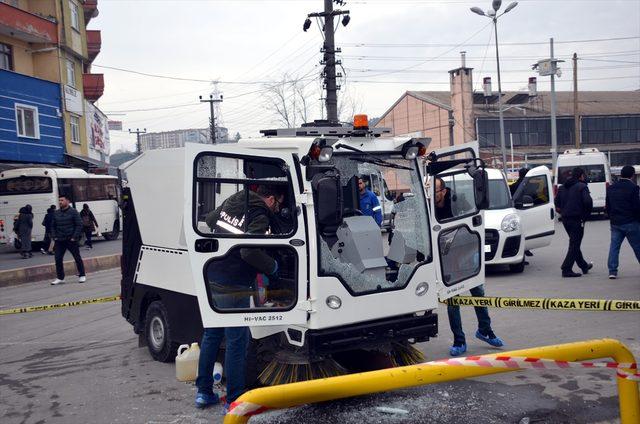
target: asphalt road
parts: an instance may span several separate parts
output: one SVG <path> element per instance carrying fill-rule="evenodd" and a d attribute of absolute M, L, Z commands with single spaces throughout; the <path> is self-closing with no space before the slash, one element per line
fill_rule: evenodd
<path fill-rule="evenodd" d="M 138 348 L 131 326 L 120 317 L 120 303 L 114 302 L 58 310 L 0 317 L 0 422 L 5 423 L 208 423 L 221 421 L 220 406 L 200 412 L 193 407 L 194 386 L 176 381 L 174 365 L 153 362 L 145 349 Z M 396 423 L 520 423 L 525 416 L 532 423 L 589 423 L 616 422 L 618 411 L 614 371 L 601 370 L 523 371 L 309 406 L 269 413 L 251 420 L 263 423 Z M 591 274 L 575 279 L 561 279 L 559 266 L 566 246 L 565 233 L 559 226 L 553 246 L 536 252 L 524 274 L 514 275 L 499 271 L 490 272 L 487 277 L 486 295 L 533 297 L 640 299 L 640 267 L 627 244 L 621 251 L 620 279 L 613 281 L 607 279 L 606 260 L 609 234 L 606 220 L 588 223 L 583 251 L 596 264 Z M 640 313 L 540 311 L 491 309 L 494 331 L 506 341 L 508 350 L 608 337 L 622 340 L 640 359 Z M 36 305 L 117 294 L 120 274 L 113 270 L 91 274 L 86 285 L 72 283 L 53 287 L 44 282 L 0 289 L 0 309 L 26 305 Z M 446 319 L 446 310 L 440 306 L 440 337 L 419 346 L 429 359 L 446 358 L 452 340 Z M 469 354 L 482 354 L 497 351 L 472 337 L 475 330 L 475 317 L 472 308 L 463 308 L 463 320 L 468 337 Z M 398 408 L 407 413 L 386 414 L 377 407 Z"/>
<path fill-rule="evenodd" d="M 38 251 L 33 251 L 33 258 L 23 259 L 20 257 L 20 253 L 11 246 L 2 246 L 0 249 L 0 271 L 54 263 L 54 257 L 51 255 L 43 255 Z M 80 252 L 82 257 L 94 257 L 122 253 L 122 238 L 110 241 L 105 240 L 99 236 L 93 243 L 93 249 L 87 249 L 81 245 Z M 64 260 L 72 260 L 71 253 L 67 253 Z"/>

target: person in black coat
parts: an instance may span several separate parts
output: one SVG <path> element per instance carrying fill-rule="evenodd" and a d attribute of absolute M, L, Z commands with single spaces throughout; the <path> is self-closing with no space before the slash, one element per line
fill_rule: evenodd
<path fill-rule="evenodd" d="M 51 205 L 47 210 L 47 212 L 41 224 L 45 227 L 45 234 L 43 242 L 44 247 L 40 249 L 42 254 L 46 254 L 53 255 L 53 246 L 54 246 L 52 234 L 52 229 L 54 213 L 56 208 L 55 205 Z"/>
<path fill-rule="evenodd" d="M 634 167 L 626 165 L 621 169 L 621 178 L 611 186 L 607 188 L 606 197 L 606 210 L 610 219 L 611 241 L 608 259 L 609 279 L 616 279 L 618 274 L 619 256 L 620 247 L 626 237 L 640 264 L 640 189 L 631 179 L 635 172 Z"/>
<path fill-rule="evenodd" d="M 15 225 L 16 233 L 19 238 L 21 246 L 20 247 L 22 259 L 24 259 L 32 257 L 32 245 L 31 240 L 33 224 L 33 220 L 32 207 L 29 205 L 24 206 L 26 207 L 21 208 Z"/>
<path fill-rule="evenodd" d="M 64 283 L 65 276 L 63 262 L 64 255 L 68 249 L 73 256 L 78 271 L 80 284 L 86 281 L 85 271 L 82 259 L 79 252 L 79 246 L 78 242 L 83 231 L 82 221 L 79 214 L 74 208 L 70 206 L 70 200 L 66 195 L 62 194 L 59 198 L 59 209 L 55 211 L 53 219 L 52 234 L 55 241 L 55 261 L 57 278 L 50 284 L 55 285 Z"/>
<path fill-rule="evenodd" d="M 555 205 L 557 212 L 561 214 L 563 225 L 569 237 L 569 247 L 565 258 L 561 266 L 563 277 L 580 277 L 582 274 L 573 271 L 573 266 L 576 262 L 583 274 L 587 274 L 589 270 L 593 267 L 593 263 L 587 263 L 584 258 L 580 248 L 584 233 L 584 227 L 586 219 L 590 216 L 593 206 L 593 202 L 587 185 L 585 181 L 585 171 L 581 168 L 577 167 L 572 170 L 572 176 L 561 186 L 555 199 Z"/>
<path fill-rule="evenodd" d="M 83 230 L 86 238 L 85 245 L 88 249 L 92 249 L 92 235 L 98 227 L 98 224 L 96 220 L 94 215 L 87 204 L 85 203 L 80 213 L 81 218 L 83 226 Z"/>

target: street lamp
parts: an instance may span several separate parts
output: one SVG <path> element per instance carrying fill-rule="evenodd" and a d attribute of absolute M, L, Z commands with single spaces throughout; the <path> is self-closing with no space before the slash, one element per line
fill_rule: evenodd
<path fill-rule="evenodd" d="M 499 113 L 500 135 L 500 142 L 502 158 L 503 170 L 506 168 L 506 150 L 505 139 L 504 122 L 502 106 L 501 89 L 501 79 L 498 41 L 497 22 L 500 17 L 514 9 L 518 4 L 518 2 L 511 2 L 502 13 L 498 15 L 498 12 L 502 4 L 502 0 L 493 0 L 492 5 L 492 9 L 485 11 L 478 7 L 473 7 L 470 9 L 473 13 L 490 18 L 494 24 L 495 38 L 498 84 L 498 103 Z"/>

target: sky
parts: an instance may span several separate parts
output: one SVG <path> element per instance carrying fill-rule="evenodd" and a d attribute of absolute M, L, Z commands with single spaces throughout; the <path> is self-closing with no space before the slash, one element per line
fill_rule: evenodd
<path fill-rule="evenodd" d="M 135 137 L 126 130 L 145 129 L 149 132 L 208 127 L 210 105 L 199 102 L 198 96 L 223 95 L 224 100 L 217 109 L 218 124 L 227 127 L 232 135 L 238 132 L 244 137 L 258 136 L 260 129 L 279 127 L 277 120 L 266 99 L 267 85 L 285 79 L 300 79 L 313 119 L 320 118 L 322 112 L 320 71 L 322 36 L 316 23 L 305 33 L 302 26 L 307 14 L 323 10 L 323 0 L 99 0 L 99 15 L 89 23 L 88 29 L 100 29 L 102 34 L 101 52 L 93 63 L 92 72 L 105 74 L 105 92 L 96 104 L 113 120 L 123 121 L 124 132 L 110 131 L 112 153 L 120 149 L 134 150 Z M 490 19 L 471 13 L 470 7 L 492 8 L 489 0 L 354 0 L 336 8 L 350 11 L 351 20 L 346 27 L 338 26 L 336 41 L 344 69 L 339 99 L 371 117 L 379 117 L 407 90 L 449 90 L 448 71 L 460 67 L 460 51 L 466 51 L 468 67 L 474 68 L 474 90 L 481 91 L 482 77 L 491 76 L 496 92 L 497 82 L 494 36 Z M 553 36 L 555 57 L 568 62 L 561 64 L 562 76 L 556 80 L 556 90 L 572 90 L 572 54 L 578 53 L 578 84 L 580 90 L 640 90 L 640 0 L 521 0 L 516 8 L 498 20 L 498 36 L 503 90 L 526 90 L 528 77 L 536 76 L 531 64 L 550 56 L 549 39 Z M 538 90 L 549 90 L 549 77 L 538 77 Z"/>

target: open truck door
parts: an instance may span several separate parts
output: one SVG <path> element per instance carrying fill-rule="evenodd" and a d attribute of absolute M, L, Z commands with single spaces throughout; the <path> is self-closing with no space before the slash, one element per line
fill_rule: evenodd
<path fill-rule="evenodd" d="M 539 166 L 529 171 L 513 196 L 514 206 L 520 215 L 526 251 L 550 245 L 555 232 L 555 219 L 554 200 L 552 186 L 551 171 L 545 166 Z"/>
<path fill-rule="evenodd" d="M 206 145 L 187 143 L 185 147 L 185 196 L 183 228 L 202 319 L 203 327 L 262 326 L 301 324 L 307 321 L 307 294 L 308 256 L 305 223 L 298 204 L 302 196 L 294 155 L 264 150 L 244 149 L 233 146 Z"/>
<path fill-rule="evenodd" d="M 484 283 L 484 228 L 483 209 L 487 207 L 487 199 L 488 179 L 478 155 L 478 142 L 473 142 L 437 150 L 429 155 L 426 170 L 429 178 L 428 191 L 430 210 L 433 249 L 438 281 L 440 301 L 469 290 Z"/>

